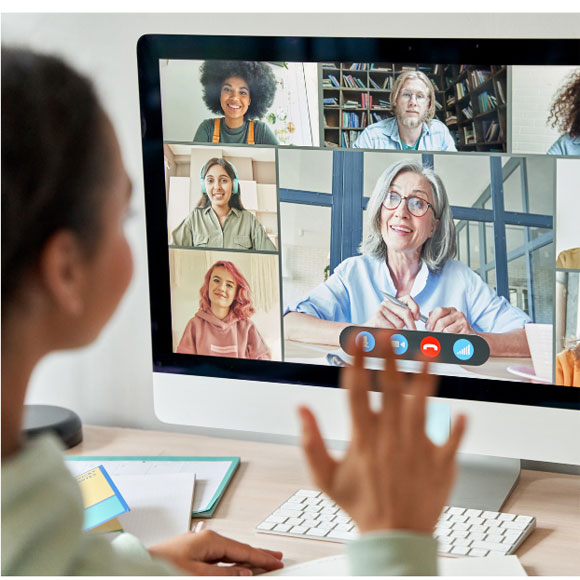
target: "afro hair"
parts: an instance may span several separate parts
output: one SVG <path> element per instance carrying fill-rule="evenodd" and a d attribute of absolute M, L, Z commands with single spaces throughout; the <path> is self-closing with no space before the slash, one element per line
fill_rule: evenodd
<path fill-rule="evenodd" d="M 210 60 L 204 62 L 200 68 L 200 81 L 203 86 L 203 99 L 208 108 L 217 115 L 224 114 L 220 102 L 222 85 L 226 79 L 233 77 L 240 77 L 248 84 L 251 102 L 245 117 L 249 119 L 258 119 L 263 117 L 272 103 L 276 92 L 276 80 L 270 66 L 263 62 L 249 61 L 228 61 Z"/>

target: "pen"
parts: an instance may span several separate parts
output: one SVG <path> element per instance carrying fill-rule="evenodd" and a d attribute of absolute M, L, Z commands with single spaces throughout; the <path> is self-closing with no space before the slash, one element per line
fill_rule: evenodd
<path fill-rule="evenodd" d="M 393 303 L 406 309 L 409 310 L 409 306 L 406 304 L 397 299 L 397 298 L 386 292 L 381 291 L 382 295 L 387 299 Z M 426 323 L 428 319 L 428 318 L 421 313 L 420 312 L 420 316 L 419 320 L 424 323 Z"/>

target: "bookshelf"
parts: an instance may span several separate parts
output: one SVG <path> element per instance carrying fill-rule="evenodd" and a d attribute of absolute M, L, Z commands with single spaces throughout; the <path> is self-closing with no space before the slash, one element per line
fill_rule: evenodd
<path fill-rule="evenodd" d="M 400 73 L 406 70 L 420 70 L 428 76 L 436 88 L 436 118 L 445 123 L 455 137 L 457 149 L 468 151 L 505 151 L 506 135 L 506 66 L 483 66 L 406 63 L 322 63 L 319 69 L 319 80 L 322 92 L 322 103 L 323 139 L 326 146 L 350 147 L 365 127 L 394 115 L 389 109 L 393 82 Z"/>
<path fill-rule="evenodd" d="M 456 145 L 458 150 L 467 151 L 505 151 L 507 139 L 507 69 L 505 65 L 476 66 L 472 65 L 445 65 L 444 70 L 445 104 L 445 122 L 451 132 L 456 135 Z"/>

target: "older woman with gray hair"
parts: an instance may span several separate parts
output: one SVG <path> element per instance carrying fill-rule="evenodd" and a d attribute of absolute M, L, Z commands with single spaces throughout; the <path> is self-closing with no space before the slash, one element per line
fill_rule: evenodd
<path fill-rule="evenodd" d="M 361 246 L 362 255 L 349 258 L 341 263 L 327 281 L 317 287 L 304 299 L 288 307 L 285 313 L 285 338 L 301 342 L 338 346 L 340 331 L 351 324 L 380 328 L 421 330 L 481 335 L 488 343 L 491 356 L 530 356 L 523 325 L 531 321 L 526 314 L 501 297 L 464 263 L 453 259 L 456 254 L 456 232 L 445 187 L 436 173 L 412 160 L 403 160 L 387 168 L 377 182 L 367 208 L 368 235 Z M 396 304 L 385 295 L 394 296 L 408 308 Z"/>

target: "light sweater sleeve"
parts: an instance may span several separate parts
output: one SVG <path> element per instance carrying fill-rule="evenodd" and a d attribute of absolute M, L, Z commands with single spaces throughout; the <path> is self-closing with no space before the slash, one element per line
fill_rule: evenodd
<path fill-rule="evenodd" d="M 432 576 L 437 575 L 437 543 L 433 536 L 406 531 L 378 531 L 363 534 L 359 539 L 347 545 L 347 554 L 351 576 Z"/>

